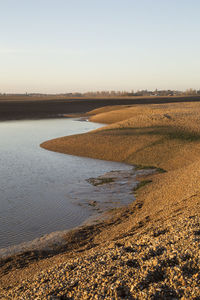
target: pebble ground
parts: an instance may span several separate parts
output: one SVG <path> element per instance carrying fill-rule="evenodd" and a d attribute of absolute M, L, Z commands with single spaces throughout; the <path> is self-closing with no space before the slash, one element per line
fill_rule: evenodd
<path fill-rule="evenodd" d="M 169 219 L 163 219 L 147 226 L 137 233 L 129 231 L 122 238 L 112 242 L 103 247 L 99 246 L 88 251 L 79 257 L 67 260 L 59 264 L 49 266 L 49 268 L 34 274 L 31 278 L 23 280 L 16 286 L 8 286 L 0 289 L 0 295 L 1 299 L 71 299 L 175 299 L 200 299 L 200 218 L 198 213 L 189 211 L 179 215 L 174 215 Z"/>

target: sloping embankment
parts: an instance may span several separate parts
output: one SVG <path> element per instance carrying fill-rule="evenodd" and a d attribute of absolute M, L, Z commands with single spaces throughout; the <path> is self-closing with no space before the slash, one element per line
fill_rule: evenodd
<path fill-rule="evenodd" d="M 49 294 L 76 299 L 181 299 L 199 299 L 200 295 L 199 287 L 200 279 L 199 275 L 200 267 L 199 260 L 200 220 L 200 189 L 199 185 L 200 173 L 200 105 L 197 103 L 161 104 L 159 105 L 111 107 L 98 109 L 89 114 L 92 121 L 110 124 L 100 129 L 86 134 L 60 138 L 43 143 L 41 146 L 48 150 L 108 160 L 121 161 L 144 166 L 155 166 L 166 170 L 167 172 L 150 176 L 152 182 L 137 191 L 137 201 L 127 208 L 117 211 L 111 219 L 99 225 L 86 228 L 80 232 L 65 237 L 69 245 L 75 244 L 71 248 L 70 256 L 57 256 L 38 264 L 38 271 L 33 271 L 35 265 L 30 266 L 25 272 L 22 283 L 16 281 L 7 293 L 6 288 L 6 274 L 2 281 L 4 287 L 2 291 L 5 295 L 12 295 L 26 299 L 37 296 L 41 299 L 47 299 Z M 11 276 L 18 276 L 15 270 Z"/>

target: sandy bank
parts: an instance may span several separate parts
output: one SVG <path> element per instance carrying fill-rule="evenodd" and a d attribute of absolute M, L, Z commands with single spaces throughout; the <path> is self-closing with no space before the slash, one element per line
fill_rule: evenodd
<path fill-rule="evenodd" d="M 200 173 L 200 106 L 198 103 L 182 104 L 148 105 L 149 106 L 124 106 L 120 108 L 106 108 L 93 111 L 90 119 L 97 122 L 110 123 L 110 125 L 104 127 L 86 134 L 65 137 L 45 142 L 41 146 L 47 149 L 60 152 L 109 160 L 120 161 L 138 165 L 153 166 L 167 170 L 167 173 L 155 176 L 152 184 L 142 189 L 137 199 L 141 199 L 144 203 L 142 211 L 143 215 L 149 214 L 154 215 L 161 212 L 168 214 L 176 203 L 196 193 L 199 189 L 198 180 Z"/>
<path fill-rule="evenodd" d="M 48 299 L 48 295 L 78 299 L 199 299 L 200 295 L 199 287 L 200 279 L 199 275 L 200 267 L 199 257 L 200 217 L 200 190 L 199 186 L 200 170 L 200 103 L 179 103 L 173 104 L 129 106 L 101 108 L 90 113 L 90 120 L 110 124 L 102 128 L 86 134 L 60 138 L 43 143 L 41 146 L 49 150 L 78 155 L 110 160 L 126 162 L 133 164 L 151 166 L 164 169 L 168 172 L 155 174 L 144 179 L 152 182 L 143 186 L 136 192 L 137 200 L 126 208 L 115 211 L 110 219 L 97 225 L 85 227 L 78 231 L 73 231 L 66 236 L 66 246 L 62 254 L 32 263 L 25 258 L 25 266 L 20 267 L 20 259 L 14 258 L 11 265 L 16 265 L 10 273 L 8 262 L 2 266 L 1 295 L 20 297 L 27 299 L 37 296 L 41 299 Z M 8 278 L 12 287 L 8 288 Z"/>

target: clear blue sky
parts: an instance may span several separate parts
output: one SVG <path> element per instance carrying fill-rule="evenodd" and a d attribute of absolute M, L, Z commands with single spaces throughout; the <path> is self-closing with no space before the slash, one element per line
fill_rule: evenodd
<path fill-rule="evenodd" d="M 51 93 L 96 90 L 112 90 L 163 89 L 175 89 L 200 88 L 200 0 L 195 0 L 0 0 L 0 92 L 44 92 Z"/>

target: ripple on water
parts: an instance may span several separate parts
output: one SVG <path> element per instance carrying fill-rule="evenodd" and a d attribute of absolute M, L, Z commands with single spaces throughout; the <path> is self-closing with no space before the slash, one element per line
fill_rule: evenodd
<path fill-rule="evenodd" d="M 0 200 L 0 249 L 25 242 L 31 241 L 43 235 L 50 234 L 52 232 L 74 228 L 82 223 L 95 212 L 87 205 L 88 201 L 100 198 L 101 191 L 96 191 L 96 187 L 89 184 L 86 179 L 98 176 L 113 170 L 129 170 L 130 166 L 118 163 L 90 159 L 56 153 L 45 150 L 39 147 L 43 141 L 57 137 L 86 132 L 97 128 L 102 125 L 89 122 L 83 122 L 73 119 L 51 119 L 49 120 L 14 121 L 0 122 L 0 140 L 2 141 L 0 151 L 0 191 L 1 195 Z M 108 189 L 106 190 L 110 193 L 109 197 L 115 198 L 117 192 L 112 192 Z M 82 206 L 76 205 L 83 202 Z M 121 195 L 118 190 L 117 194 Z"/>

